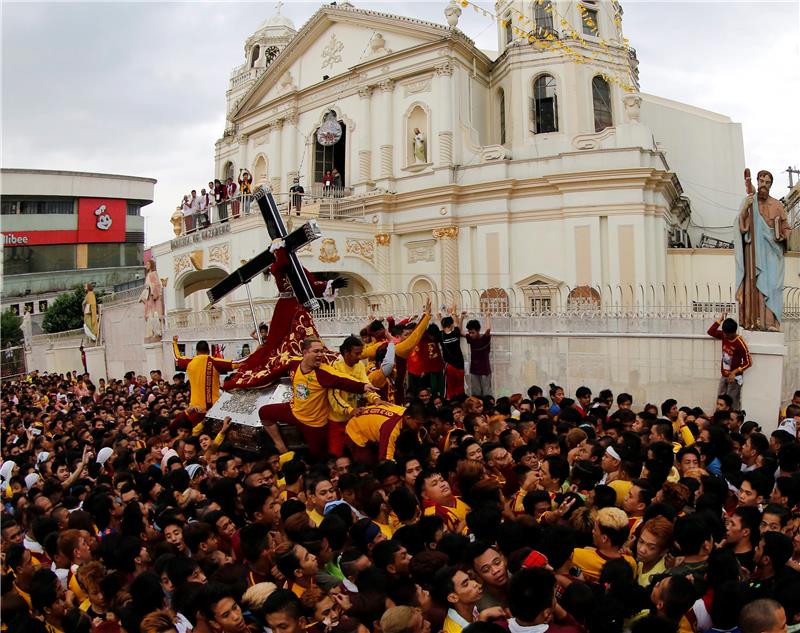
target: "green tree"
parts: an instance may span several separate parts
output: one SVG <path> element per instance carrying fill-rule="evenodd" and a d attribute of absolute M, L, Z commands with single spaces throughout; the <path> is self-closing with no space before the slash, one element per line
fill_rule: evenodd
<path fill-rule="evenodd" d="M 82 287 L 78 286 L 72 290 L 61 294 L 50 304 L 45 314 L 42 325 L 43 330 L 47 333 L 54 333 L 82 328 L 83 322 L 82 304 L 85 293 Z"/>
<path fill-rule="evenodd" d="M 23 335 L 21 328 L 22 318 L 18 316 L 9 309 L 0 314 L 0 338 L 4 349 L 9 342 L 13 346 L 17 346 L 22 343 Z"/>

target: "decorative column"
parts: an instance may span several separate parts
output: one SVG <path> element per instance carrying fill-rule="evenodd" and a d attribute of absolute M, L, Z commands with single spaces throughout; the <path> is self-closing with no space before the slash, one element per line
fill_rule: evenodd
<path fill-rule="evenodd" d="M 241 134 L 238 138 L 238 158 L 237 165 L 238 169 L 245 168 L 250 171 L 251 167 L 248 163 L 248 157 L 247 159 L 249 136 L 246 134 Z"/>
<path fill-rule="evenodd" d="M 451 226 L 433 229 L 432 234 L 441 244 L 441 271 L 442 289 L 446 291 L 458 292 L 459 288 L 459 272 L 458 239 L 459 227 L 455 226 Z"/>
<path fill-rule="evenodd" d="M 455 67 L 453 62 L 448 59 L 438 64 L 435 68 L 436 74 L 435 89 L 438 117 L 438 166 L 449 166 L 453 164 L 453 137 L 454 133 L 453 124 L 453 110 L 455 106 L 452 86 Z"/>
<path fill-rule="evenodd" d="M 282 175 L 284 171 L 284 134 L 283 130 L 284 126 L 284 119 L 279 119 L 273 125 L 272 129 L 275 151 L 275 167 L 270 169 L 271 174 L 270 181 L 273 193 L 283 191 L 282 186 Z"/>
<path fill-rule="evenodd" d="M 375 235 L 376 247 L 376 261 L 377 274 L 375 282 L 377 292 L 389 292 L 392 290 L 389 276 L 390 270 L 390 249 L 391 235 L 388 233 L 380 233 Z"/>
<path fill-rule="evenodd" d="M 282 191 L 287 191 L 293 185 L 293 179 L 298 175 L 297 144 L 300 136 L 297 132 L 298 117 L 296 113 L 291 113 L 285 120 L 282 135 L 282 143 L 286 158 L 284 165 L 286 172 L 286 188 Z"/>
<path fill-rule="evenodd" d="M 373 89 L 370 85 L 359 89 L 359 94 L 361 106 L 361 123 L 360 128 L 358 149 L 359 167 L 359 180 L 363 183 L 368 183 L 372 181 L 372 174 L 371 165 L 372 161 L 371 148 L 371 97 Z"/>
<path fill-rule="evenodd" d="M 393 175 L 393 133 L 394 129 L 392 123 L 394 121 L 393 112 L 393 94 L 395 83 L 392 79 L 387 79 L 380 82 L 378 85 L 381 91 L 381 118 L 389 123 L 381 127 L 380 164 L 380 178 L 391 178 Z"/>

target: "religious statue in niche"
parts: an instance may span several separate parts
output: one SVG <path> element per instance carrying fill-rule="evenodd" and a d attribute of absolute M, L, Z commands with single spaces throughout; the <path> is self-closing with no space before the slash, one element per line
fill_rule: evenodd
<path fill-rule="evenodd" d="M 140 302 L 144 303 L 145 331 L 145 343 L 153 343 L 161 340 L 163 332 L 162 326 L 164 313 L 162 280 L 158 277 L 155 260 L 151 259 L 145 265 L 146 275 L 144 288 L 139 298 Z"/>
<path fill-rule="evenodd" d="M 424 133 L 418 128 L 414 128 L 414 132 L 412 141 L 415 163 L 420 164 L 427 163 L 427 154 L 426 139 Z"/>
<path fill-rule="evenodd" d="M 784 252 L 791 230 L 783 203 L 768 195 L 774 180 L 772 174 L 764 169 L 757 174 L 757 191 L 753 188 L 749 168 L 744 173 L 747 195 L 740 208 L 738 219 L 738 230 L 734 242 L 736 269 L 736 283 L 740 325 L 746 329 L 758 331 L 779 331 L 782 317 L 785 266 Z"/>

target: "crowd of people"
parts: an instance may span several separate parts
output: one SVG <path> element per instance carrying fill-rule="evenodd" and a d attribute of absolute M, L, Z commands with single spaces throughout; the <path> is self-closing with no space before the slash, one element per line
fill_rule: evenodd
<path fill-rule="evenodd" d="M 573 400 L 558 384 L 509 394 L 491 380 L 491 321 L 468 321 L 452 307 L 432 325 L 430 306 L 419 319 L 371 321 L 358 336 L 347 337 L 330 365 L 320 339 L 303 340 L 302 355 L 283 367 L 293 385 L 292 402 L 263 408 L 264 448 L 256 452 L 230 441 L 230 419 L 219 428 L 202 414 L 217 399 L 215 371 L 236 370 L 236 364 L 210 358 L 209 344 L 200 342 L 195 358 L 178 358 L 185 371 L 166 380 L 159 371 L 95 383 L 88 374 L 31 374 L 2 390 L 2 603 L 2 629 L 16 632 L 272 633 L 460 633 L 779 633 L 800 631 L 800 391 L 786 406 L 776 430 L 768 432 L 734 408 L 731 394 L 720 393 L 713 411 L 669 398 L 658 406 L 635 401 L 629 394 L 578 387 Z M 286 446 L 276 422 L 296 424 L 309 445 Z M 728 362 L 723 379 L 743 366 Z M 470 362 L 465 376 L 464 338 Z"/>
<path fill-rule="evenodd" d="M 223 180 L 217 179 L 208 182 L 207 188 L 201 188 L 199 196 L 196 189 L 185 195 L 177 209 L 183 214 L 185 233 L 208 227 L 212 222 L 215 208 L 219 222 L 227 222 L 230 217 L 238 218 L 242 212 L 246 215 L 250 213 L 251 198 L 253 183 L 252 174 L 246 169 L 241 169 L 236 183 L 232 177 Z"/>
<path fill-rule="evenodd" d="M 199 194 L 195 188 L 184 196 L 177 208 L 183 217 L 184 229 L 186 233 L 208 227 L 216 219 L 220 222 L 226 222 L 231 218 L 239 218 L 240 214 L 249 215 L 254 189 L 253 175 L 246 169 L 241 169 L 237 178 L 217 179 L 208 182 L 207 188 L 201 188 Z M 337 167 L 323 172 L 321 184 L 322 188 L 321 193 L 322 197 L 341 197 L 344 191 L 342 177 Z M 305 190 L 300 184 L 300 179 L 295 176 L 289 189 L 289 213 L 301 214 Z"/>

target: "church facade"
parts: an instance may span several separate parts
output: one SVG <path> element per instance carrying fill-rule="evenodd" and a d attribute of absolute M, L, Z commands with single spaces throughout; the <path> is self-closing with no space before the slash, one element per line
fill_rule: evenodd
<path fill-rule="evenodd" d="M 508 290 L 536 289 L 535 297 L 561 296 L 559 289 L 585 289 L 579 298 L 594 299 L 591 288 L 664 286 L 703 280 L 684 248 L 678 265 L 670 259 L 671 246 L 685 247 L 700 237 L 692 214 L 705 204 L 711 211 L 728 206 L 728 222 L 734 215 L 730 200 L 714 201 L 714 191 L 738 191 L 744 162 L 740 126 L 726 117 L 640 93 L 637 56 L 621 35 L 622 8 L 616 1 L 575 3 L 506 1 L 498 3 L 498 53 L 480 51 L 458 27 L 461 6 L 451 1 L 441 24 L 359 9 L 348 3 L 322 6 L 298 32 L 285 16 L 270 17 L 245 43 L 245 62 L 233 71 L 227 95 L 226 127 L 215 148 L 216 177 L 237 179 L 241 169 L 250 170 L 256 186 L 269 187 L 294 226 L 311 217 L 318 219 L 324 238 L 298 252 L 302 265 L 322 277 L 342 274 L 350 278 L 349 294 L 418 293 L 476 289 L 500 300 Z M 261 217 L 253 213 L 152 248 L 162 274 L 168 274 L 167 310 L 177 312 L 205 307 L 204 290 L 269 245 Z M 289 190 L 296 181 L 304 188 L 306 197 L 298 217 L 289 213 Z M 560 40 L 589 62 L 578 63 L 562 50 L 537 46 L 535 38 Z M 260 277 L 252 281 L 253 297 L 267 299 L 276 296 L 273 282 Z M 704 189 L 704 195 L 688 195 L 683 178 Z M 582 32 L 566 29 L 555 16 L 565 15 Z M 225 299 L 229 304 L 246 301 L 243 289 Z M 524 24 L 531 37 L 522 36 L 515 23 Z"/>

